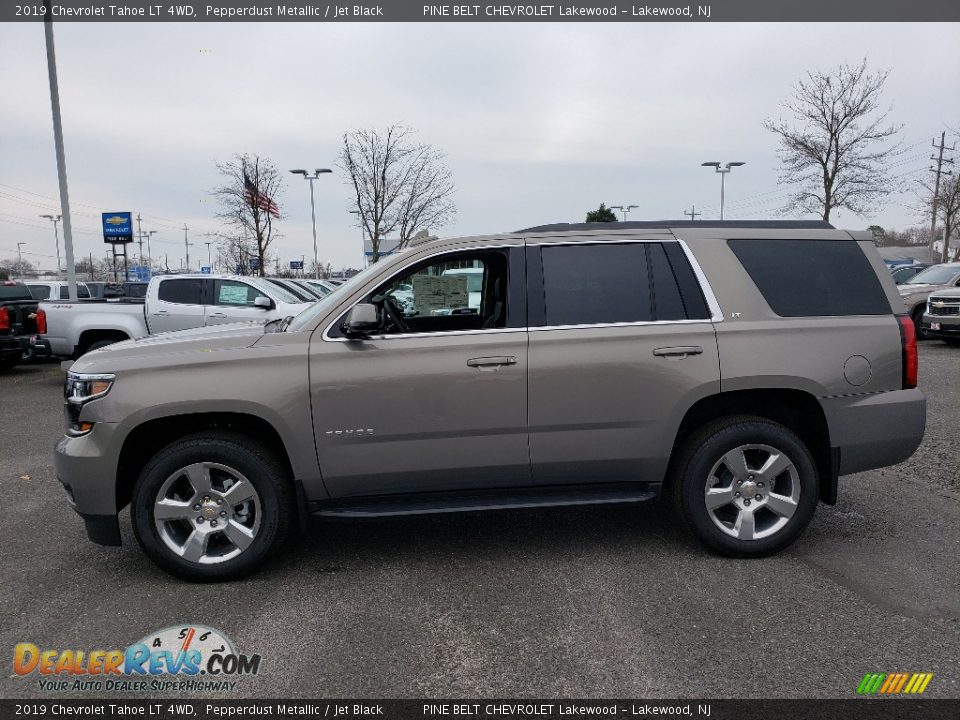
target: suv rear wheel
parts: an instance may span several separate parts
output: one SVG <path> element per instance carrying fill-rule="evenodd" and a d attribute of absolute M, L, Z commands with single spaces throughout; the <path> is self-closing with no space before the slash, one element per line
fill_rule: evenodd
<path fill-rule="evenodd" d="M 228 433 L 216 433 L 190 436 L 171 444 L 149 461 L 135 485 L 131 507 L 134 532 L 142 548 L 163 569 L 184 579 L 198 581 L 220 581 L 238 578 L 250 572 L 285 539 L 291 520 L 293 505 L 285 470 L 266 448 L 246 437 Z"/>
<path fill-rule="evenodd" d="M 818 480 L 815 465 L 808 449 L 796 434 L 780 424 L 754 416 L 738 416 L 720 419 L 705 426 L 686 441 L 680 451 L 671 481 L 673 497 L 678 513 L 697 537 L 715 552 L 737 557 L 763 556 L 777 552 L 792 543 L 811 521 L 818 501 Z"/>

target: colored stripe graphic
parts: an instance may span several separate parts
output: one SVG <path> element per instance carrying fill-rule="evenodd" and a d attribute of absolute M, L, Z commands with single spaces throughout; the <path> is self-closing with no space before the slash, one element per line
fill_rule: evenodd
<path fill-rule="evenodd" d="M 857 694 L 922 694 L 933 677 L 933 673 L 866 673 L 856 690 Z"/>

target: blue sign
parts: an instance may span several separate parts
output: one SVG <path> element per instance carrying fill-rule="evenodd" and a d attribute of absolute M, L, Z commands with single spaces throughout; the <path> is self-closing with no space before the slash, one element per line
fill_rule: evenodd
<path fill-rule="evenodd" d="M 249 258 L 249 266 L 251 270 L 255 270 L 259 269 L 260 264 L 258 258 Z"/>
<path fill-rule="evenodd" d="M 211 267 L 209 266 L 201 266 L 200 270 L 202 274 L 211 274 Z"/>
<path fill-rule="evenodd" d="M 290 262 L 290 269 L 295 270 L 302 270 L 304 266 L 304 261 L 300 260 L 294 260 Z"/>
<path fill-rule="evenodd" d="M 104 241 L 107 243 L 127 243 L 133 241 L 132 216 L 132 212 L 111 212 L 109 213 L 102 213 L 102 224 Z"/>

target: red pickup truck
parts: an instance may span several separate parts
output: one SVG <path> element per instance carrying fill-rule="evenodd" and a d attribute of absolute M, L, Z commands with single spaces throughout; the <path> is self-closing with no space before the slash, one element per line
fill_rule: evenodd
<path fill-rule="evenodd" d="M 38 335 L 46 332 L 46 315 L 33 298 L 27 285 L 19 282 L 6 280 L 0 282 L 0 372 L 6 372 L 15 366 L 27 355 L 38 354 Z"/>

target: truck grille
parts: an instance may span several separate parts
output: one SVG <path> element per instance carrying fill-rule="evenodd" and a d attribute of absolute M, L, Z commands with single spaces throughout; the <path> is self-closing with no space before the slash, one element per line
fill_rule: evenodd
<path fill-rule="evenodd" d="M 960 315 L 960 298 L 954 297 L 931 297 L 928 302 L 928 314 L 934 316 L 955 316 Z"/>

